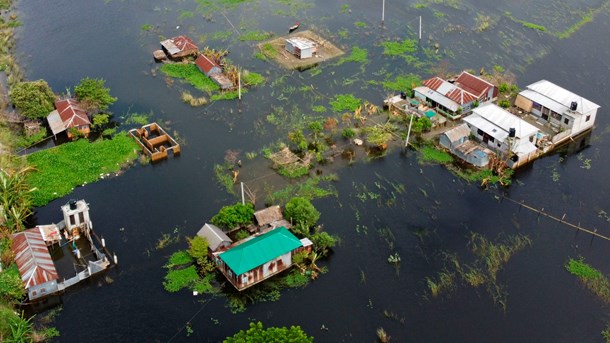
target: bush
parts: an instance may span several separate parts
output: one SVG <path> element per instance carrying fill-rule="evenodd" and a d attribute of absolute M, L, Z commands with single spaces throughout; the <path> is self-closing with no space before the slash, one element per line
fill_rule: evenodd
<path fill-rule="evenodd" d="M 239 225 L 246 225 L 252 223 L 252 219 L 254 212 L 252 204 L 247 204 L 243 205 L 240 203 L 230 206 L 224 206 L 210 221 L 215 225 L 231 229 Z"/>
<path fill-rule="evenodd" d="M 187 268 L 178 270 L 170 270 L 165 277 L 165 281 L 163 283 L 165 289 L 169 292 L 176 292 L 184 288 L 189 288 L 194 286 L 196 282 L 200 280 L 200 279 L 195 266 L 194 265 Z"/>
<path fill-rule="evenodd" d="M 17 266 L 14 264 L 8 268 L 3 271 L 0 275 L 0 294 L 7 302 L 11 303 L 20 301 L 24 297 L 25 293 Z"/>
<path fill-rule="evenodd" d="M 349 139 L 355 137 L 356 133 L 352 128 L 346 127 L 342 132 L 342 136 L 347 139 Z"/>
<path fill-rule="evenodd" d="M 313 343 L 313 337 L 309 336 L 298 326 L 291 326 L 290 328 L 282 327 L 271 327 L 264 330 L 262 322 L 257 323 L 250 323 L 250 328 L 246 331 L 242 330 L 232 336 L 226 338 L 223 342 L 225 343 L 258 342 L 282 342 L 305 343 Z"/>
<path fill-rule="evenodd" d="M 105 87 L 105 80 L 101 79 L 87 78 L 83 78 L 78 85 L 74 87 L 75 96 L 83 104 L 94 112 L 103 111 L 105 110 L 117 100 L 117 98 L 111 96 L 109 88 Z"/>
<path fill-rule="evenodd" d="M 503 108 L 509 108 L 511 105 L 510 101 L 506 99 L 505 99 L 498 101 L 498 105 Z"/>

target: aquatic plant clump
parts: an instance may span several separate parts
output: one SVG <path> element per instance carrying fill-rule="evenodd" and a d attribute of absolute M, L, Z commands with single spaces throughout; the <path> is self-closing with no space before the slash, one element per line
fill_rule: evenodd
<path fill-rule="evenodd" d="M 86 140 L 80 140 L 53 148 L 36 152 L 27 156 L 27 162 L 37 170 L 28 175 L 27 180 L 29 184 L 37 189 L 32 192 L 33 206 L 41 206 L 52 200 L 69 194 L 75 187 L 99 180 L 109 174 L 118 172 L 126 165 L 135 160 L 138 156 L 139 146 L 124 132 L 118 134 L 111 139 L 91 143 Z"/>
<path fill-rule="evenodd" d="M 209 93 L 220 90 L 219 85 L 214 82 L 199 70 L 196 65 L 189 63 L 167 63 L 160 68 L 161 72 L 171 77 L 183 79 L 199 90 Z"/>
<path fill-rule="evenodd" d="M 353 112 L 361 105 L 361 99 L 357 98 L 351 94 L 340 94 L 335 96 L 333 101 L 330 102 L 331 108 L 332 106 L 333 111 L 338 112 L 348 111 Z"/>
<path fill-rule="evenodd" d="M 579 279 L 585 286 L 606 303 L 610 303 L 610 280 L 598 270 L 584 262 L 584 257 L 580 257 L 577 259 L 570 258 L 565 266 L 568 272 L 578 277 Z"/>

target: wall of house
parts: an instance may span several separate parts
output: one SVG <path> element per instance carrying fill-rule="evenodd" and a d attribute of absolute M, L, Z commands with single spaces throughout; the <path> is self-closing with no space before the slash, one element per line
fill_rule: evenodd
<path fill-rule="evenodd" d="M 47 296 L 58 291 L 57 281 L 53 280 L 45 283 L 33 286 L 27 289 L 29 299 L 32 300 Z"/>

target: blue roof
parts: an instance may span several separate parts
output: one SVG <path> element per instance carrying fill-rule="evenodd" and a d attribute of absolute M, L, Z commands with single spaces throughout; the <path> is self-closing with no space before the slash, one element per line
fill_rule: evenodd
<path fill-rule="evenodd" d="M 236 275 L 240 275 L 277 258 L 297 248 L 302 247 L 300 240 L 284 227 L 280 227 L 247 241 L 234 247 L 219 255 L 219 256 L 225 263 Z"/>

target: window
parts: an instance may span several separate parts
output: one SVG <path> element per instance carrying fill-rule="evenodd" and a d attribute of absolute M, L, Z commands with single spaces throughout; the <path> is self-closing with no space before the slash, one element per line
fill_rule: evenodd
<path fill-rule="evenodd" d="M 532 108 L 539 111 L 543 108 L 542 107 L 539 103 L 533 102 Z"/>
<path fill-rule="evenodd" d="M 564 124 L 569 125 L 570 120 L 568 119 L 570 118 L 564 118 Z"/>
<path fill-rule="evenodd" d="M 79 214 L 79 224 L 83 224 L 85 222 L 84 218 L 84 214 L 85 213 L 81 212 Z"/>
<path fill-rule="evenodd" d="M 477 134 L 481 136 L 483 136 L 484 133 L 483 132 L 481 129 L 477 129 Z"/>
<path fill-rule="evenodd" d="M 490 142 L 494 142 L 495 141 L 494 137 L 491 137 L 490 135 L 489 140 Z"/>
<path fill-rule="evenodd" d="M 533 143 L 534 139 L 534 136 L 530 136 L 529 139 L 529 141 Z"/>
<path fill-rule="evenodd" d="M 551 111 L 551 117 L 559 121 L 561 121 L 561 117 L 562 118 L 561 114 L 559 114 L 553 111 Z"/>
<path fill-rule="evenodd" d="M 586 121 L 589 121 L 591 119 L 591 115 L 587 115 L 586 118 L 585 122 Z"/>
<path fill-rule="evenodd" d="M 76 225 L 75 218 L 75 216 L 74 215 L 70 215 L 69 218 L 69 225 Z"/>
<path fill-rule="evenodd" d="M 500 146 L 501 148 L 501 144 L 499 141 L 497 144 L 498 149 Z"/>

